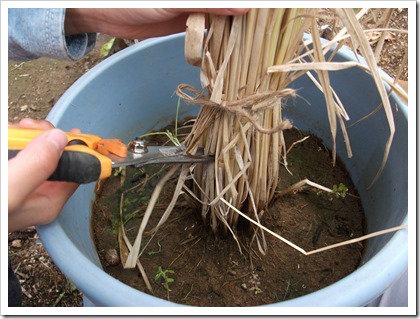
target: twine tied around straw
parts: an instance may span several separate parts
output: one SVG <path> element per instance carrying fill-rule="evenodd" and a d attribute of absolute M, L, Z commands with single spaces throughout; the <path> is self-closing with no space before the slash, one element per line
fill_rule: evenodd
<path fill-rule="evenodd" d="M 278 126 L 271 128 L 265 128 L 261 126 L 253 115 L 274 107 L 276 105 L 281 102 L 282 98 L 296 97 L 295 90 L 287 88 L 279 91 L 263 93 L 257 93 L 243 98 L 239 100 L 231 101 L 222 101 L 222 103 L 216 103 L 206 98 L 204 94 L 200 92 L 190 85 L 186 84 L 179 84 L 176 90 L 176 94 L 186 102 L 190 104 L 212 107 L 224 112 L 228 112 L 235 115 L 245 117 L 253 126 L 258 132 L 265 134 L 273 134 L 279 131 L 292 128 L 292 124 L 287 120 L 282 120 Z"/>

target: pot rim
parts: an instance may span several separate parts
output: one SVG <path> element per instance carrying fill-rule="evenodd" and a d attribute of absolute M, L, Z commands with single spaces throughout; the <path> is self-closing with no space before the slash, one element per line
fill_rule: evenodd
<path fill-rule="evenodd" d="M 408 238 L 407 231 L 400 231 L 395 233 L 386 245 L 360 268 L 334 284 L 304 296 L 281 302 L 260 307 L 296 307 L 311 304 L 307 301 L 317 300 L 317 306 L 357 306 L 361 304 L 366 304 L 378 297 L 378 293 L 386 290 L 408 267 Z M 76 246 L 72 243 L 57 220 L 48 225 L 37 226 L 40 237 L 46 249 L 62 272 L 78 287 L 85 287 L 82 292 L 93 303 L 98 306 L 112 305 L 119 306 L 138 304 L 139 298 L 145 298 L 142 306 L 152 307 L 156 306 L 173 307 L 186 306 L 171 302 L 146 294 L 126 285 L 109 275 L 92 262 L 89 258 L 79 251 Z M 77 80 L 62 96 L 47 118 L 54 124 L 59 123 L 66 110 L 65 101 L 69 96 L 73 96 L 83 89 L 85 83 L 99 76 L 107 68 L 114 64 L 139 51 L 167 41 L 184 37 L 184 33 L 164 37 L 145 40 L 115 54 L 97 65 Z M 399 101 L 399 109 L 408 121 L 408 109 L 393 92 L 395 101 Z M 79 272 L 85 272 L 91 279 L 92 284 L 86 287 L 79 276 Z M 342 48 L 339 53 L 351 60 L 355 61 L 353 53 L 346 48 Z M 113 288 L 101 292 L 101 301 L 95 297 L 96 291 L 110 284 Z M 58 244 L 56 239 L 61 237 L 70 240 L 67 245 Z M 75 257 L 82 261 L 78 267 L 71 266 Z M 396 257 L 391 261 L 388 257 L 391 252 Z M 408 217 L 406 213 L 403 224 L 408 224 Z M 381 265 L 381 269 L 376 269 L 376 265 Z M 249 314 L 249 310 L 244 310 L 244 314 Z M 386 73 L 382 71 L 385 76 L 389 77 Z"/>

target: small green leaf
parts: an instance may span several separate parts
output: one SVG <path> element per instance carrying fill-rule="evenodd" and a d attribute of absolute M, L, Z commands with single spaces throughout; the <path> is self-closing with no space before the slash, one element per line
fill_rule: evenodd
<path fill-rule="evenodd" d="M 112 47 L 114 43 L 116 38 L 112 38 L 111 40 L 107 42 L 101 47 L 100 52 L 100 57 L 104 57 L 108 56 Z"/>
<path fill-rule="evenodd" d="M 334 194 L 335 194 L 337 198 L 342 198 L 346 197 L 348 190 L 348 188 L 342 183 L 341 182 L 338 186 L 334 184 L 332 190 Z"/>

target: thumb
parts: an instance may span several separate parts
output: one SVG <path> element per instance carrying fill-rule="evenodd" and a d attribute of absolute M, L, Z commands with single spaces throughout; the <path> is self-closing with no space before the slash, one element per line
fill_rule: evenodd
<path fill-rule="evenodd" d="M 56 129 L 51 129 L 33 139 L 23 150 L 19 152 L 15 158 L 8 161 L 8 168 L 9 210 L 15 208 L 31 193 L 46 180 L 47 180 L 54 171 L 62 154 L 64 148 L 67 144 L 67 136 L 63 131 Z"/>

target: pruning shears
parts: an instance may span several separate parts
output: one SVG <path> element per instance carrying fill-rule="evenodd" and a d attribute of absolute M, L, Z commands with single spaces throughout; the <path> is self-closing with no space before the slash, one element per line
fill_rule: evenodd
<path fill-rule="evenodd" d="M 199 150 L 193 155 L 187 154 L 184 147 L 180 146 L 147 146 L 144 140 L 137 138 L 131 140 L 128 144 L 124 144 L 122 140 L 116 138 L 106 139 L 96 135 L 79 133 L 66 132 L 68 143 L 64 151 L 56 169 L 49 179 L 52 181 L 65 181 L 83 184 L 93 182 L 111 176 L 113 168 L 128 166 L 132 166 L 139 167 L 150 164 L 201 163 L 212 161 L 214 157 L 210 155 L 203 155 L 203 149 Z M 34 138 L 44 132 L 43 130 L 16 128 L 8 128 L 8 151 L 9 159 L 13 157 L 29 143 Z"/>

